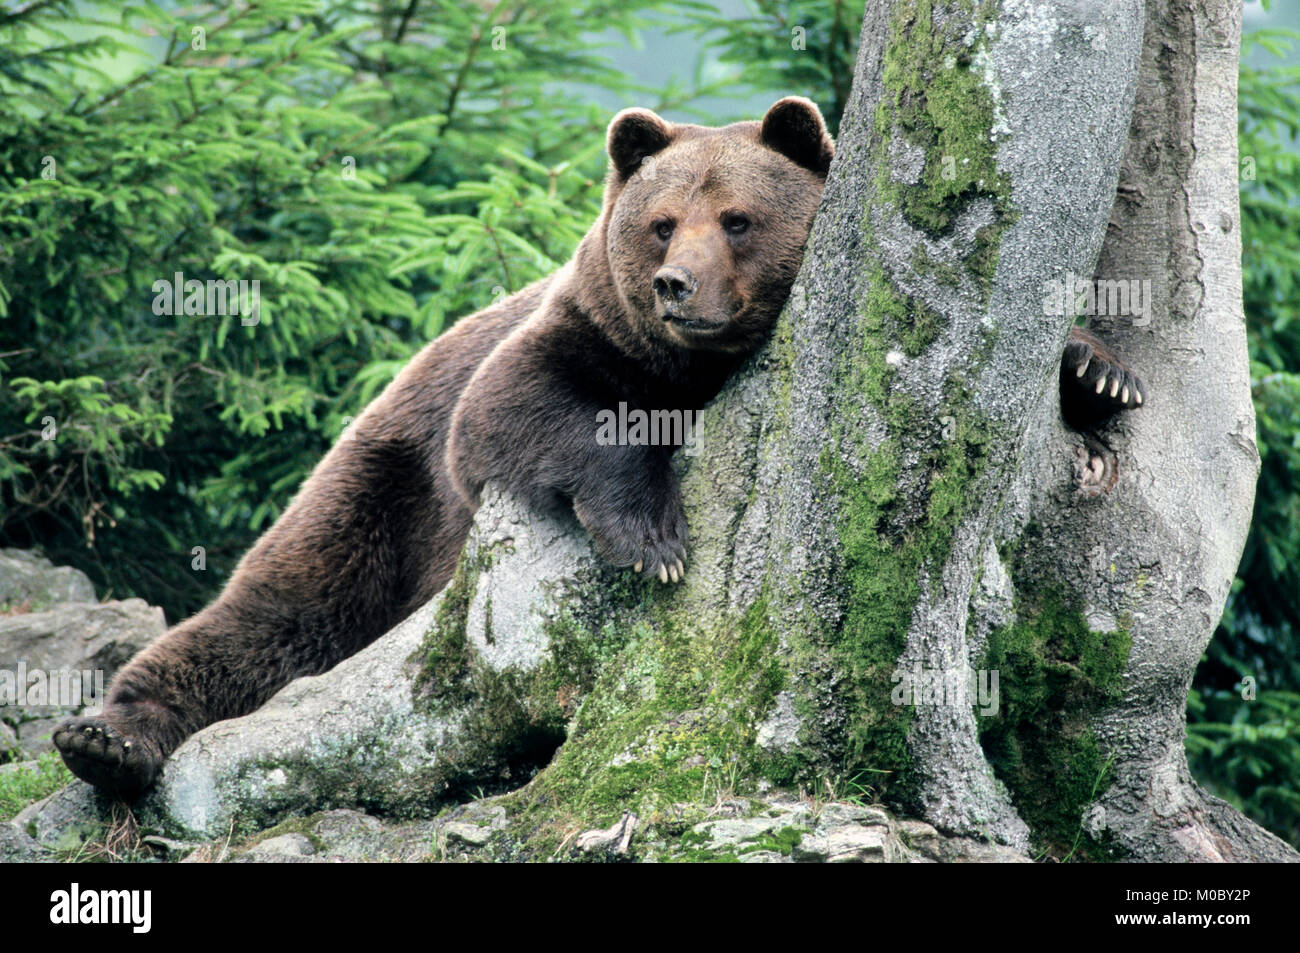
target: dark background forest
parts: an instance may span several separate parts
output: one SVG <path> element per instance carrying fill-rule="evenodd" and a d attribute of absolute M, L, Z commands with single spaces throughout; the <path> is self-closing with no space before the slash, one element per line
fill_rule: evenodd
<path fill-rule="evenodd" d="M 756 117 L 774 98 L 793 93 L 813 98 L 835 128 L 848 96 L 863 6 L 837 1 L 701 3 L 647 0 L 581 3 L 414 0 L 370 3 L 294 0 L 225 4 L 38 2 L 0 5 L 0 546 L 33 548 L 91 575 L 102 597 L 141 596 L 176 621 L 205 605 L 342 430 L 415 351 L 458 319 L 562 265 L 600 209 L 604 125 L 619 106 L 646 105 L 675 120 L 715 124 Z M 1188 697 L 1188 756 L 1197 780 L 1294 844 L 1300 844 L 1300 274 L 1300 32 L 1300 12 L 1248 3 L 1240 80 L 1240 141 L 1245 303 L 1262 468 L 1250 536 L 1224 618 Z M 184 278 L 259 282 L 259 314 L 157 314 L 155 282 Z"/>

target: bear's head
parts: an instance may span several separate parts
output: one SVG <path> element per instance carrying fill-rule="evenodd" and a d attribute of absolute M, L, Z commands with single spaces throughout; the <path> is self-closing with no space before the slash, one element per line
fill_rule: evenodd
<path fill-rule="evenodd" d="M 606 135 L 610 163 L 603 214 L 605 250 L 611 279 L 623 309 L 639 327 L 639 333 L 672 347 L 738 353 L 750 351 L 763 341 L 790 292 L 833 156 L 833 144 L 817 106 L 805 98 L 789 97 L 775 103 L 760 122 L 743 122 L 719 128 L 669 123 L 647 109 L 627 109 L 614 116 Z"/>

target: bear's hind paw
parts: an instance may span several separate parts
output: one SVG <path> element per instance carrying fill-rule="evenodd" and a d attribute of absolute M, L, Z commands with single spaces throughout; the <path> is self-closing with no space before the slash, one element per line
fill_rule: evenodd
<path fill-rule="evenodd" d="M 101 717 L 83 717 L 68 720 L 56 729 L 52 740 L 68 768 L 79 778 L 120 797 L 130 798 L 142 792 L 154 781 L 160 760 L 152 756 L 145 745 L 122 734 Z"/>

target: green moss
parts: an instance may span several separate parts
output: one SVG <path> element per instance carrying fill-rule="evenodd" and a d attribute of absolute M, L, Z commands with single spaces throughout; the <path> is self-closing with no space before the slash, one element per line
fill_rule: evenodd
<path fill-rule="evenodd" d="M 525 671 L 513 668 L 495 671 L 480 663 L 472 652 L 463 670 L 458 697 L 459 722 L 455 742 L 439 752 L 452 796 L 517 786 L 545 765 L 566 737 L 566 726 L 595 682 L 600 665 L 620 648 L 624 639 L 618 626 L 608 625 L 600 631 L 593 631 L 565 610 L 545 626 L 549 652 L 538 667 Z"/>
<path fill-rule="evenodd" d="M 858 336 L 844 356 L 838 392 L 865 396 L 885 421 L 888 436 L 873 445 L 859 427 L 834 426 L 832 445 L 823 456 L 822 467 L 840 499 L 841 574 L 847 587 L 847 613 L 838 631 L 828 635 L 843 673 L 842 681 L 849 718 L 846 739 L 846 772 L 871 772 L 884 796 L 906 802 L 911 796 L 906 738 L 913 710 L 892 704 L 893 677 L 919 593 L 922 570 L 936 576 L 949 555 L 954 531 L 964 516 L 971 489 L 983 470 L 990 423 L 972 412 L 963 379 L 954 375 L 947 383 L 939 414 L 928 413 L 909 395 L 892 384 L 895 373 L 885 357 L 901 338 L 912 351 L 924 346 L 936 330 L 932 322 L 912 320 L 918 309 L 893 287 L 879 262 L 868 265 L 868 290 L 861 304 Z M 903 459 L 919 459 L 924 484 L 903 493 Z"/>
<path fill-rule="evenodd" d="M 1002 231 L 1015 217 L 1009 201 L 1009 185 L 997 166 L 994 134 L 997 107 L 982 75 L 980 58 L 984 51 L 984 27 L 993 20 L 997 5 L 989 0 L 957 0 L 947 4 L 933 0 L 914 0 L 899 5 L 890 24 L 890 41 L 885 54 L 882 79 L 885 93 L 877 107 L 874 124 L 878 140 L 879 197 L 896 205 L 908 223 L 935 238 L 947 233 L 956 218 L 975 201 L 983 198 L 993 203 L 995 222 L 977 232 L 975 252 L 966 258 L 965 268 L 987 294 L 996 268 Z M 885 146 L 896 135 L 925 154 L 919 182 L 903 186 L 891 181 Z M 968 32 L 964 27 L 971 17 L 936 18 L 936 10 L 955 9 L 974 14 L 975 30 Z M 948 270 L 940 279 L 956 287 L 956 274 Z"/>
<path fill-rule="evenodd" d="M 750 853 L 760 851 L 770 851 L 787 856 L 791 856 L 795 847 L 799 845 L 807 832 L 800 828 L 787 826 L 777 831 L 762 834 L 755 841 L 747 843 L 740 848 L 740 853 Z"/>
<path fill-rule="evenodd" d="M 990 632 L 983 669 L 999 672 L 1000 716 L 983 721 L 980 741 L 998 777 L 1009 787 L 1017 810 L 1030 826 L 1038 851 L 1057 857 L 1078 855 L 1080 859 L 1101 860 L 1113 857 L 1112 848 L 1080 832 L 1083 811 L 1111 782 L 1110 767 L 1103 755 L 1091 725 L 1100 711 L 1118 697 L 1132 642 L 1126 626 L 1111 632 L 1091 632 L 1078 605 L 1058 588 L 1036 589 L 1015 572 L 1017 596 L 1015 623 Z M 1033 591 L 1041 593 L 1029 602 L 1022 594 Z"/>
<path fill-rule="evenodd" d="M 301 834 L 307 837 L 316 852 L 324 851 L 326 846 L 314 829 L 323 816 L 323 811 L 305 816 L 293 817 L 248 838 L 236 849 L 235 854 L 241 854 L 266 841 L 279 836 L 290 834 Z"/>
<path fill-rule="evenodd" d="M 417 655 L 422 664 L 414 683 L 416 695 L 428 710 L 445 710 L 465 703 L 470 651 L 467 636 L 467 619 L 482 567 L 466 553 L 461 559 L 436 611 L 434 620 Z"/>
<path fill-rule="evenodd" d="M 739 858 L 734 851 L 720 851 L 705 849 L 694 849 L 678 854 L 670 855 L 665 858 L 665 862 L 672 863 L 740 863 Z"/>
<path fill-rule="evenodd" d="M 993 282 L 999 258 L 1001 240 L 1003 231 L 1015 220 L 1013 215 L 1008 216 L 992 224 L 984 226 L 977 230 L 975 237 L 975 249 L 966 259 L 967 267 L 976 278 L 982 290 L 987 294 Z"/>
<path fill-rule="evenodd" d="M 601 667 L 592 688 L 569 725 L 569 740 L 528 788 L 511 797 L 531 855 L 544 852 L 564 829 L 604 827 L 630 809 L 649 824 L 685 824 L 680 810 L 697 810 L 701 821 L 707 806 L 754 780 L 754 737 L 756 726 L 785 685 L 785 674 L 777 656 L 778 640 L 764 599 L 737 616 L 681 622 L 674 593 L 658 604 L 640 608 L 616 657 Z"/>
<path fill-rule="evenodd" d="M 940 315 L 919 301 L 913 300 L 911 310 L 911 320 L 909 326 L 902 336 L 903 350 L 908 357 L 918 357 L 937 338 L 944 322 Z"/>
<path fill-rule="evenodd" d="M 752 713 L 766 712 L 786 685 L 786 674 L 778 658 L 779 636 L 770 619 L 769 598 L 765 595 L 746 610 L 741 619 L 735 649 L 725 660 L 718 689 L 721 695 L 743 698 Z"/>
<path fill-rule="evenodd" d="M 942 261 L 931 256 L 927 249 L 923 245 L 919 245 L 914 248 L 910 262 L 911 267 L 914 272 L 921 276 L 933 278 L 942 285 L 959 290 L 961 281 L 961 267 L 951 262 Z"/>
<path fill-rule="evenodd" d="M 937 338 L 945 323 L 944 318 L 917 298 L 900 293 L 888 279 L 879 261 L 867 261 L 866 265 L 867 289 L 860 311 L 867 321 L 863 330 L 887 340 L 899 342 L 902 351 L 909 357 L 917 357 Z M 863 374 L 854 384 L 877 404 L 883 399 L 888 378 L 893 374 L 892 369 L 882 360 L 863 367 Z"/>
<path fill-rule="evenodd" d="M 808 759 L 797 752 L 760 752 L 755 754 L 753 768 L 755 776 L 781 788 L 795 788 L 816 769 L 814 765 L 810 764 Z"/>
<path fill-rule="evenodd" d="M 983 195 L 998 201 L 1007 188 L 996 163 L 996 145 L 992 135 L 996 107 L 974 60 L 983 43 L 983 27 L 992 20 L 997 5 L 991 2 L 935 2 L 931 0 L 913 0 L 898 5 L 890 26 L 891 36 L 884 60 L 882 82 L 886 94 L 877 108 L 876 129 L 883 139 L 898 133 L 911 145 L 925 150 L 925 162 L 919 186 L 900 191 L 903 210 L 913 225 L 935 234 L 942 233 L 973 198 Z M 936 24 L 935 8 L 961 8 L 975 14 L 976 34 L 967 38 L 965 27 L 969 17 L 949 17 L 947 25 Z"/>
<path fill-rule="evenodd" d="M 892 436 L 868 456 L 861 474 L 854 474 L 844 460 L 847 440 L 840 434 L 840 452 L 828 456 L 828 465 L 843 503 L 839 528 L 848 610 L 833 647 L 843 668 L 848 713 L 847 754 L 849 768 L 870 771 L 882 779 L 882 793 L 894 800 L 909 800 L 907 733 L 911 724 L 912 708 L 892 704 L 893 674 L 903 649 L 915 605 L 921 594 L 919 581 L 923 570 L 936 578 L 950 552 L 953 534 L 965 514 L 971 486 L 984 466 L 984 428 L 957 400 L 950 405 L 953 437 L 921 449 L 929 482 L 917 499 L 903 499 L 898 488 L 905 436 Z"/>
<path fill-rule="evenodd" d="M 449 785 L 446 772 L 441 765 L 432 763 L 397 779 L 389 771 L 395 758 L 380 737 L 363 737 L 333 746 L 327 753 L 308 758 L 300 754 L 287 757 L 260 757 L 241 766 L 235 775 L 234 789 L 248 787 L 258 791 L 260 796 L 250 799 L 234 798 L 239 808 L 232 827 L 235 836 L 249 836 L 283 822 L 286 817 L 307 815 L 339 807 L 355 808 L 378 816 L 403 817 L 428 817 L 445 801 Z M 276 785 L 273 793 L 265 788 L 264 779 L 277 770 L 283 773 L 283 783 Z"/>
<path fill-rule="evenodd" d="M 848 610 L 838 630 L 827 634 L 842 671 L 839 690 L 846 695 L 845 773 L 870 772 L 884 798 L 906 802 L 913 796 L 906 740 L 913 710 L 891 704 L 892 679 L 920 593 L 921 575 L 938 578 L 986 463 L 986 445 L 994 435 L 991 422 L 972 410 L 965 376 L 977 368 L 978 353 L 946 382 L 939 407 L 926 406 L 895 384 L 896 372 L 887 357 L 894 350 L 913 358 L 924 352 L 943 330 L 944 317 L 901 290 L 882 259 L 868 252 L 866 293 L 860 303 L 858 330 L 838 374 L 837 391 L 852 402 L 866 396 L 885 428 L 836 426 L 822 465 L 841 504 L 838 530 Z M 879 170 L 873 204 L 893 205 L 908 224 L 934 239 L 944 236 L 973 201 L 991 201 L 995 223 L 980 230 L 963 269 L 986 294 L 994 274 L 1002 230 L 1013 218 L 1006 181 L 996 165 L 995 105 L 978 68 L 985 24 L 993 16 L 993 3 L 911 1 L 897 7 L 883 66 L 884 95 L 875 115 L 872 165 Z M 898 137 L 925 156 L 918 181 L 903 185 L 891 179 L 891 142 Z M 940 264 L 919 244 L 909 259 L 913 273 L 959 287 L 963 271 Z M 874 248 L 873 208 L 863 213 L 864 248 Z M 973 12 L 976 29 L 966 35 L 971 16 L 935 16 L 942 9 Z M 837 419 L 860 420 L 851 403 Z"/>
<path fill-rule="evenodd" d="M 564 724 L 592 683 L 597 656 L 593 646 L 598 637 L 565 611 L 547 625 L 548 657 L 534 671 L 493 670 L 481 664 L 467 637 L 468 616 L 480 576 L 494 563 L 495 553 L 483 549 L 463 554 L 417 655 L 422 664 L 415 683 L 417 707 L 435 714 L 455 714 L 459 720 L 458 743 L 447 750 L 448 781 L 454 788 L 480 784 L 498 771 L 534 770 L 563 738 Z M 485 642 L 493 643 L 491 603 L 485 604 Z"/>

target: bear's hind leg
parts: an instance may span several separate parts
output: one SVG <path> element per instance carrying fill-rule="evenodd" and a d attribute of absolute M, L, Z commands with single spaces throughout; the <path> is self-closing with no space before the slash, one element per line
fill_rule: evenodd
<path fill-rule="evenodd" d="M 152 785 L 166 759 L 187 736 L 221 718 L 244 713 L 241 706 L 213 705 L 203 683 L 216 687 L 213 676 L 222 673 L 232 686 L 238 678 L 238 669 L 233 670 L 223 659 L 233 640 L 216 629 L 208 609 L 207 619 L 203 614 L 173 629 L 136 657 L 115 677 L 102 714 L 69 719 L 57 728 L 52 739 L 69 769 L 78 777 L 113 794 L 132 799 Z"/>
<path fill-rule="evenodd" d="M 296 677 L 324 672 L 374 639 L 395 622 L 391 605 L 319 592 L 312 599 L 293 587 L 275 586 L 261 567 L 246 573 L 211 606 L 177 626 L 140 653 L 114 677 L 102 715 L 70 719 L 56 730 L 53 740 L 70 770 L 83 780 L 123 797 L 132 798 L 153 784 L 166 759 L 190 735 L 215 722 L 250 714 Z M 363 592 L 365 583 L 338 573 L 339 591 Z"/>
<path fill-rule="evenodd" d="M 115 677 L 104 711 L 99 715 L 69 719 L 57 728 L 52 739 L 69 769 L 81 779 L 117 795 L 130 799 L 147 789 L 156 778 L 165 759 L 188 735 L 211 720 L 203 716 L 200 700 L 177 691 L 183 679 L 180 660 L 186 653 L 176 650 L 195 639 L 193 632 L 185 630 L 173 630 L 135 659 Z M 171 656 L 175 670 L 170 672 L 167 657 Z"/>
<path fill-rule="evenodd" d="M 369 424 L 358 423 L 358 433 L 340 442 L 298 493 L 288 510 L 246 555 L 215 603 L 175 626 L 131 660 L 114 678 L 102 715 L 72 719 L 55 730 L 54 742 L 71 771 L 86 781 L 129 798 L 152 785 L 167 758 L 189 736 L 215 722 L 250 714 L 295 678 L 323 673 L 374 641 L 434 595 L 450 577 L 473 515 L 461 505 L 445 506 L 455 492 L 441 487 L 428 463 L 431 447 L 440 447 L 438 406 L 432 405 L 423 435 L 378 434 L 402 416 L 380 403 Z"/>

